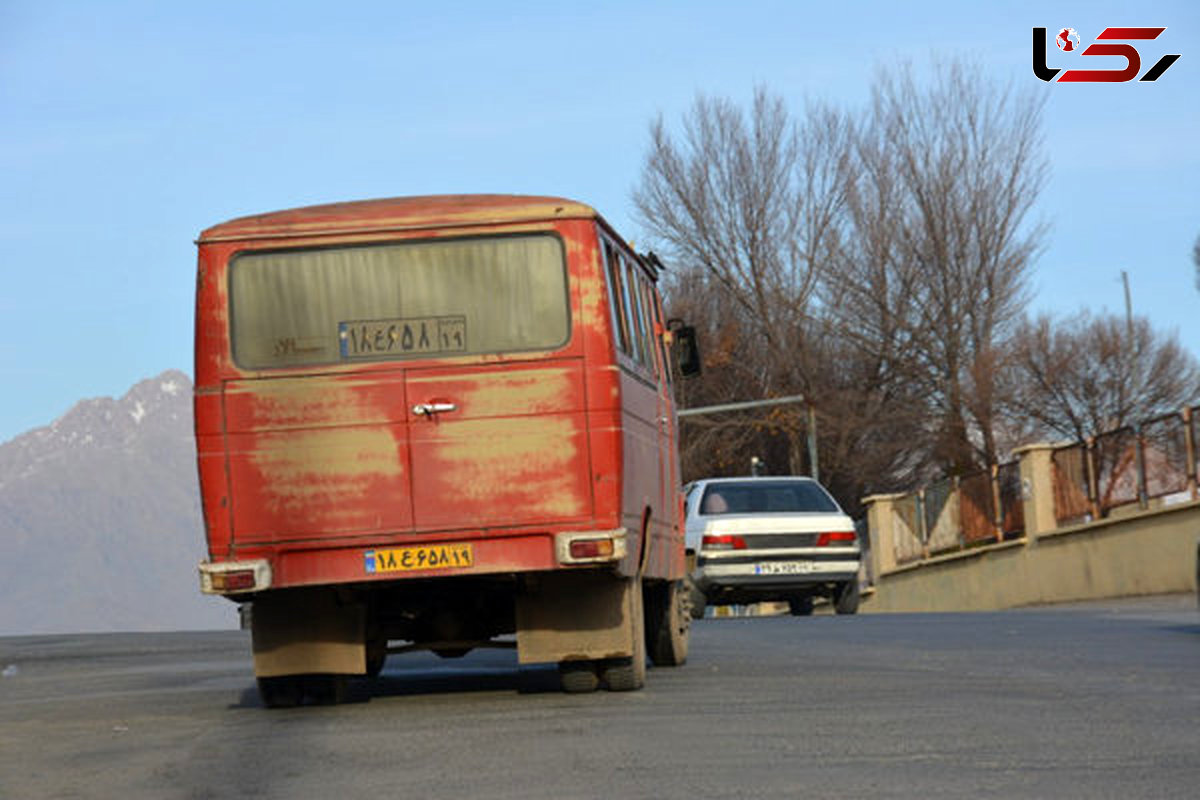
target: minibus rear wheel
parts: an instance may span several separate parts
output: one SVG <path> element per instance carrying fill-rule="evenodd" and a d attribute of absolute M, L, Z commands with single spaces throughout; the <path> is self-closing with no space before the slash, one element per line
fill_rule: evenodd
<path fill-rule="evenodd" d="M 643 587 L 646 611 L 646 644 L 652 663 L 656 666 L 679 666 L 687 661 L 691 616 L 690 601 L 684 581 L 658 581 Z"/>
<path fill-rule="evenodd" d="M 302 676 L 291 676 L 261 677 L 257 679 L 258 691 L 263 704 L 267 709 L 290 708 L 299 705 L 303 698 L 303 685 Z"/>
<path fill-rule="evenodd" d="M 644 600 L 641 580 L 632 579 L 633 601 L 629 621 L 632 637 L 632 655 L 627 658 L 617 658 L 601 661 L 599 674 L 601 682 L 611 691 L 630 691 L 640 689 L 644 686 L 646 673 L 646 654 Z"/>
<path fill-rule="evenodd" d="M 563 691 L 569 693 L 586 693 L 595 691 L 599 685 L 599 679 L 595 662 L 587 660 L 583 661 L 564 661 L 559 663 L 559 672 L 561 684 Z"/>

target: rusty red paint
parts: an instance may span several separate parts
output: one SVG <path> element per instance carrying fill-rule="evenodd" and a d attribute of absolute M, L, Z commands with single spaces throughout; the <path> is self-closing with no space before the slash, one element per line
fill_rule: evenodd
<path fill-rule="evenodd" d="M 215 561 L 265 557 L 272 564 L 275 587 L 407 579 L 422 573 L 365 575 L 363 550 L 440 541 L 472 542 L 477 550 L 472 568 L 436 574 L 495 574 L 556 569 L 553 536 L 558 531 L 629 529 L 628 554 L 620 569 L 630 575 L 641 566 L 646 577 L 679 578 L 684 570 L 674 415 L 660 354 L 653 365 L 638 365 L 615 349 L 600 244 L 602 237 L 633 256 L 592 208 L 560 197 L 455 196 L 371 201 L 297 209 L 235 220 L 206 230 L 199 239 L 196 329 L 196 429 L 200 478 L 210 558 Z M 247 371 L 233 363 L 229 327 L 228 264 L 240 252 L 547 230 L 563 239 L 567 260 L 571 338 L 553 352 L 344 363 Z M 453 404 L 452 413 L 416 414 L 415 404 Z M 643 520 L 650 538 L 643 547 Z"/>

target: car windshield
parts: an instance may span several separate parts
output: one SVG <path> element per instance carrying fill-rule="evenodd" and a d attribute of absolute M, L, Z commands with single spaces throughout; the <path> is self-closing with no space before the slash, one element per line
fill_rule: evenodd
<path fill-rule="evenodd" d="M 837 513 L 841 510 L 823 488 L 814 482 L 806 481 L 757 481 L 742 483 L 731 482 L 710 484 L 706 488 L 700 504 L 700 515 L 765 513 L 795 513 L 800 512 Z"/>

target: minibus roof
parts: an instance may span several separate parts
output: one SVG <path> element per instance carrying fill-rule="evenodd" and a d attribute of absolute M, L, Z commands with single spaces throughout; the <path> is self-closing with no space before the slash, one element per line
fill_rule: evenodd
<path fill-rule="evenodd" d="M 310 206 L 238 218 L 208 228 L 201 233 L 197 243 L 290 238 L 304 236 L 468 226 L 578 218 L 599 218 L 598 213 L 590 206 L 565 198 L 537 196 L 479 194 L 424 196 L 379 199 Z"/>

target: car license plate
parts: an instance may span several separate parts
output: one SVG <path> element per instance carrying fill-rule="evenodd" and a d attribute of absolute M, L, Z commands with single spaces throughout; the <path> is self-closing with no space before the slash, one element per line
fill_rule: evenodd
<path fill-rule="evenodd" d="M 447 544 L 368 550 L 364 552 L 364 571 L 369 574 L 425 570 L 436 570 L 469 567 L 474 566 L 473 547 L 470 543 L 453 543 Z"/>
<path fill-rule="evenodd" d="M 812 572 L 813 566 L 811 562 L 764 562 L 755 565 L 755 574 L 762 575 L 781 575 L 804 574 Z"/>

